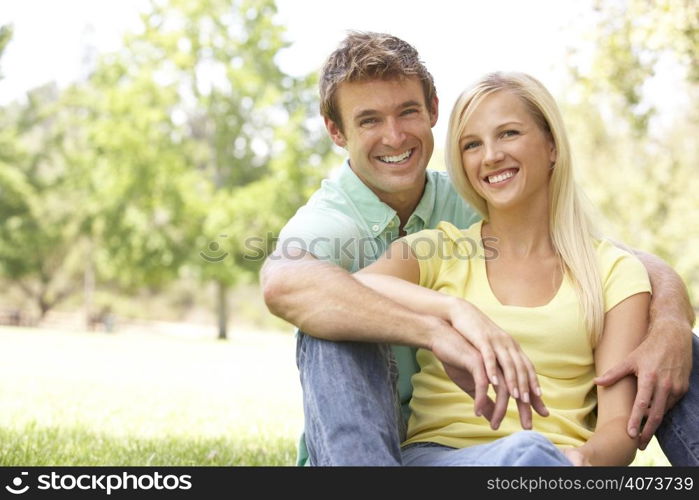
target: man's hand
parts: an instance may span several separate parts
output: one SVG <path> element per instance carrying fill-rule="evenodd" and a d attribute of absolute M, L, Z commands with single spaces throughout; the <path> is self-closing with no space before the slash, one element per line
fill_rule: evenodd
<path fill-rule="evenodd" d="M 627 429 L 628 435 L 634 438 L 638 436 L 643 417 L 647 417 L 639 438 L 639 449 L 644 450 L 653 436 L 665 413 L 669 409 L 687 392 L 692 360 L 691 330 L 686 322 L 666 321 L 654 321 L 649 327 L 648 336 L 624 361 L 594 380 L 596 384 L 604 386 L 612 385 L 624 377 L 633 374 L 637 376 L 638 382 L 637 392 Z"/>

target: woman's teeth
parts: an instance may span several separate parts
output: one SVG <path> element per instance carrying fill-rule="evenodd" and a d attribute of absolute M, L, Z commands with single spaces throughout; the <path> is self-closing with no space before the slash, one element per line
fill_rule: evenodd
<path fill-rule="evenodd" d="M 509 170 L 507 171 L 497 175 L 489 176 L 487 178 L 488 183 L 492 184 L 504 181 L 514 176 L 516 172 L 516 170 Z"/>

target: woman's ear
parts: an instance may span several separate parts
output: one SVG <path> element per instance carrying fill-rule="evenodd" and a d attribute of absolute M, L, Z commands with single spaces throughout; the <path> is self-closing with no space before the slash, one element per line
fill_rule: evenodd
<path fill-rule="evenodd" d="M 557 159 L 557 149 L 554 141 L 551 138 L 550 143 L 550 151 L 549 158 L 553 166 L 556 163 Z"/>

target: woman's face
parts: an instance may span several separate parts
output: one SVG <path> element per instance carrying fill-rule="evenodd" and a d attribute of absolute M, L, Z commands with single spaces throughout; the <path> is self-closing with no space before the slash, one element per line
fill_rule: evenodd
<path fill-rule="evenodd" d="M 470 116 L 459 142 L 465 173 L 476 192 L 486 200 L 490 210 L 521 208 L 527 206 L 548 207 L 548 184 L 552 166 L 556 159 L 555 145 L 549 134 L 541 130 L 521 99 L 510 91 L 500 90 L 484 98 Z"/>

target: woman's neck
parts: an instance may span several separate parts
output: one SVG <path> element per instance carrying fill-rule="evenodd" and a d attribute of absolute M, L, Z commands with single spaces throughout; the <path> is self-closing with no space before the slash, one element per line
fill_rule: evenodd
<path fill-rule="evenodd" d="M 520 207 L 514 209 L 502 210 L 489 206 L 489 220 L 483 224 L 482 237 L 492 237 L 497 238 L 496 246 L 501 256 L 517 258 L 536 257 L 550 257 L 556 253 L 550 236 L 549 215 L 548 203 L 542 203 L 539 207 L 529 206 L 524 209 Z"/>

